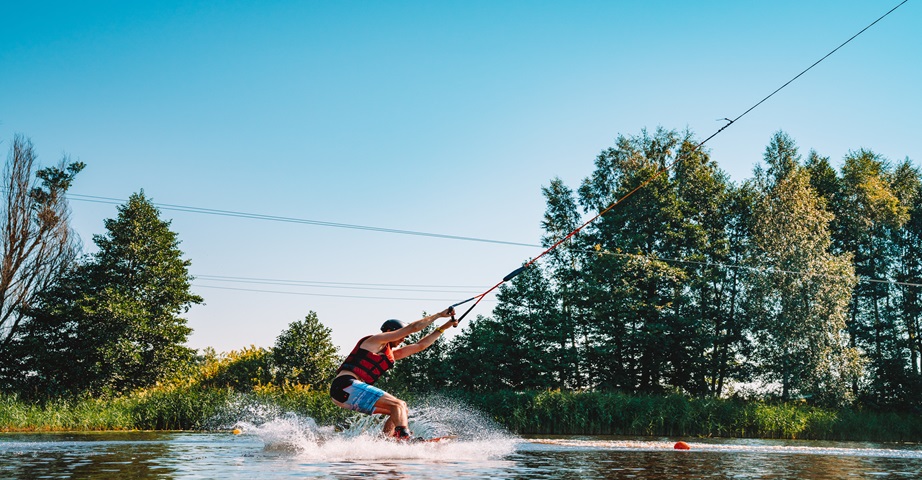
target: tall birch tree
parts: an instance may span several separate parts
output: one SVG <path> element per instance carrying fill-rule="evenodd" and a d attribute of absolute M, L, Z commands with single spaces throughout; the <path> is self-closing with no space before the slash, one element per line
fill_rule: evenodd
<path fill-rule="evenodd" d="M 753 240 L 755 251 L 754 262 L 767 273 L 753 276 L 750 294 L 751 310 L 761 314 L 756 318 L 753 333 L 755 341 L 754 355 L 760 376 L 768 384 L 778 384 L 782 400 L 787 400 L 796 395 L 812 396 L 826 403 L 837 403 L 847 400 L 849 383 L 858 369 L 857 352 L 850 347 L 846 330 L 846 313 L 855 279 L 849 256 L 830 254 L 831 237 L 828 226 L 833 217 L 825 208 L 825 203 L 811 187 L 809 175 L 799 164 L 796 145 L 785 133 L 778 132 L 765 152 L 766 171 L 757 170 L 757 181 L 763 190 L 756 208 Z"/>

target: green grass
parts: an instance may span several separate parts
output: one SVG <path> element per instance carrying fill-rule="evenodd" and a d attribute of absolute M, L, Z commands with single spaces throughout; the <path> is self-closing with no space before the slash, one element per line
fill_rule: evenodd
<path fill-rule="evenodd" d="M 348 412 L 337 407 L 329 401 L 327 393 L 302 389 L 265 388 L 257 392 L 239 393 L 229 389 L 184 386 L 180 387 L 158 387 L 141 391 L 125 396 L 102 399 L 56 400 L 41 404 L 27 403 L 9 395 L 0 395 L 0 431 L 82 431 L 105 430 L 189 430 L 223 428 L 233 424 L 235 417 L 244 414 L 233 410 L 234 405 L 271 405 L 281 412 L 292 412 L 311 417 L 321 423 L 331 424 L 343 420 Z M 221 425 L 222 419 L 227 421 L 228 425 Z"/>
<path fill-rule="evenodd" d="M 5 395 L 0 397 L 0 431 L 48 431 L 71 430 L 117 430 L 130 428 L 134 421 L 124 399 L 107 400 L 87 399 L 78 401 L 56 400 L 41 405 L 21 402 L 16 397 Z"/>
<path fill-rule="evenodd" d="M 487 393 L 441 392 L 481 411 L 511 431 L 520 434 L 548 434 L 728 437 L 872 441 L 922 441 L 922 416 L 908 414 L 865 411 L 852 409 L 829 410 L 798 403 L 776 403 L 714 399 L 691 399 L 679 395 L 657 396 L 634 396 L 611 392 L 530 391 L 523 392 L 500 391 Z M 314 419 L 320 425 L 342 424 L 352 413 L 333 405 L 325 391 L 296 386 L 265 386 L 243 394 L 230 389 L 187 384 L 155 387 L 124 396 L 104 399 L 56 400 L 41 404 L 26 403 L 11 395 L 0 395 L 0 431 L 179 430 L 229 428 L 235 421 L 244 419 L 247 409 L 255 405 L 278 414 L 289 412 Z M 412 396 L 406 399 L 413 405 Z"/>
<path fill-rule="evenodd" d="M 874 412 L 850 409 L 830 410 L 799 403 L 775 403 L 718 399 L 691 399 L 679 395 L 657 396 L 634 396 L 608 392 L 565 392 L 561 391 L 523 392 L 502 391 L 478 394 L 456 392 L 460 397 L 512 431 L 522 434 L 557 434 L 724 437 L 870 441 L 922 441 L 922 417 L 910 414 Z"/>

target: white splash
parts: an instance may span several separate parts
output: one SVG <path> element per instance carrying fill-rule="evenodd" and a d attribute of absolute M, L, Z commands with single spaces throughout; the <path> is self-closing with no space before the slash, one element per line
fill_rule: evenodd
<path fill-rule="evenodd" d="M 333 426 L 320 426 L 311 418 L 288 413 L 260 422 L 239 421 L 234 426 L 245 435 L 254 435 L 264 442 L 266 451 L 288 452 L 301 460 L 330 462 L 417 459 L 443 462 L 498 459 L 513 452 L 520 439 L 510 434 L 476 410 L 441 397 L 430 397 L 416 402 L 417 407 L 411 407 L 409 427 L 416 437 L 429 438 L 451 435 L 453 439 L 441 442 L 403 443 L 384 438 L 381 434 L 385 417 L 361 415 L 353 417 L 345 429 L 336 432 Z"/>

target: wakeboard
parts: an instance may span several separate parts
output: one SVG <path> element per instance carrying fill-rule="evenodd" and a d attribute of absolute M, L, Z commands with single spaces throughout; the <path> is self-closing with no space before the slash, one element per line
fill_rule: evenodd
<path fill-rule="evenodd" d="M 444 436 L 434 437 L 429 438 L 419 437 L 414 437 L 411 439 L 406 441 L 394 440 L 399 443 L 403 443 L 408 445 L 424 443 L 442 443 L 449 442 L 456 439 L 458 435 L 448 435 Z"/>
<path fill-rule="evenodd" d="M 444 436 L 436 437 L 418 440 L 421 442 L 426 443 L 439 443 L 451 441 L 457 439 L 457 435 L 448 435 Z"/>

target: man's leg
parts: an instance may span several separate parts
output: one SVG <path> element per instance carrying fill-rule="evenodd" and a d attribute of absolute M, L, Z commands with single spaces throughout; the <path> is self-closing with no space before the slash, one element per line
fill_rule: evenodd
<path fill-rule="evenodd" d="M 408 408 L 405 402 L 390 394 L 386 393 L 375 403 L 375 414 L 384 414 L 389 416 L 384 425 L 383 433 L 387 436 L 393 436 L 396 427 L 402 427 L 406 428 L 408 425 Z"/>
<path fill-rule="evenodd" d="M 384 434 L 389 437 L 392 436 L 395 429 L 397 425 L 391 416 L 388 417 L 384 424 L 383 429 Z"/>

